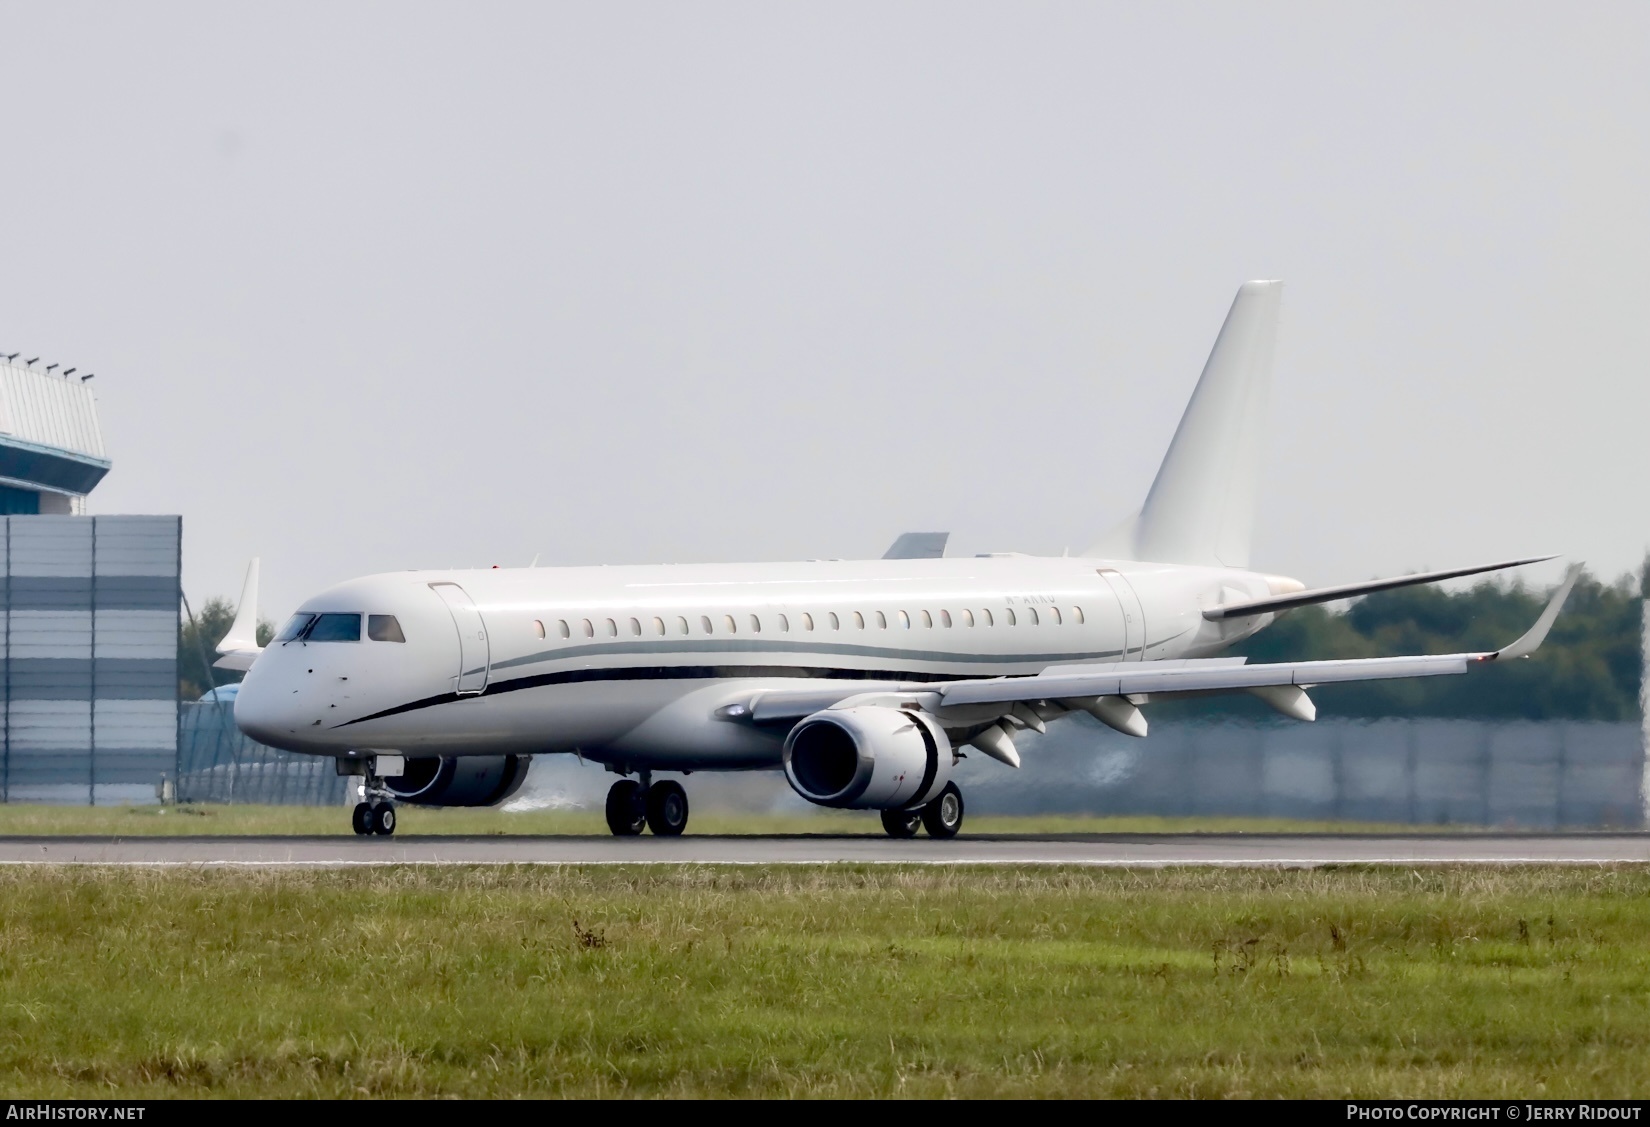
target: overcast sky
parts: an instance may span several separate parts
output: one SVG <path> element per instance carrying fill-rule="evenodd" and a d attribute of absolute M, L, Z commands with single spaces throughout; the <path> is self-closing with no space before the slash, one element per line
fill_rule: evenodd
<path fill-rule="evenodd" d="M 90 499 L 93 513 L 183 513 L 185 589 L 193 601 L 237 592 L 247 557 L 264 557 L 264 615 L 279 618 L 320 587 L 363 573 L 408 567 L 876 556 L 904 529 L 950 529 L 954 552 L 1078 549 L 1139 505 L 1238 284 L 1256 276 L 1286 281 L 1255 564 L 1318 584 L 1550 550 L 1614 575 L 1638 563 L 1650 538 L 1650 4 L 660 4 L 71 4 L 0 3 L 0 346 L 93 371 L 113 471 Z"/>

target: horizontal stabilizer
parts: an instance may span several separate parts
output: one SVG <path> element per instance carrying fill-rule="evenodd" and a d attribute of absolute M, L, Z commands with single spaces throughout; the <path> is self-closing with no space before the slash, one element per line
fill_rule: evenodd
<path fill-rule="evenodd" d="M 1257 599 L 1238 601 L 1203 610 L 1203 617 L 1212 621 L 1280 612 L 1309 605 L 1325 603 L 1413 585 L 1423 584 L 1548 561 L 1556 556 L 1527 558 L 1470 567 L 1442 570 L 1301 591 Z"/>
<path fill-rule="evenodd" d="M 943 557 L 949 536 L 949 532 L 906 532 L 899 536 L 882 558 L 886 560 L 903 559 L 937 559 Z"/>

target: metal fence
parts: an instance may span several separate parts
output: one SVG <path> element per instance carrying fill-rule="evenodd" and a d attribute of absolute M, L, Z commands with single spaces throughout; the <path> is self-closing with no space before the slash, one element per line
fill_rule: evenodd
<path fill-rule="evenodd" d="M 295 755 L 259 744 L 242 734 L 234 724 L 232 702 L 227 700 L 181 704 L 175 790 L 178 801 L 294 805 L 341 805 L 348 780 L 337 776 L 332 759 Z"/>
<path fill-rule="evenodd" d="M 1433 719 L 1325 720 L 1314 723 L 1155 723 L 1148 739 L 1134 740 L 1075 719 L 1051 726 L 1046 737 L 1018 736 L 1025 767 L 1016 773 L 972 755 L 963 765 L 962 778 L 971 811 L 1009 813 L 1053 812 L 1187 816 L 1213 815 L 1541 828 L 1642 826 L 1645 749 L 1638 723 L 1483 721 Z"/>

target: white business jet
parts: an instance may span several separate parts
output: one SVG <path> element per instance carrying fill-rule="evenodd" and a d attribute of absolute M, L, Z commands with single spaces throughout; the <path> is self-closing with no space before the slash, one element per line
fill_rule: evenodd
<path fill-rule="evenodd" d="M 965 748 L 1018 768 L 1015 734 L 1081 711 L 1132 737 L 1148 733 L 1142 705 L 1176 695 L 1244 692 L 1301 721 L 1315 717 L 1306 689 L 1325 683 L 1456 674 L 1532 653 L 1545 637 L 1578 573 L 1573 568 L 1529 633 L 1498 652 L 1252 665 L 1215 655 L 1292 608 L 1529 563 L 1527 559 L 1317 589 L 1249 568 L 1249 543 L 1281 283 L 1258 280 L 1242 285 L 1140 513 L 1079 557 L 1046 558 L 1015 554 L 943 559 L 934 534 L 907 535 L 884 560 L 399 572 L 354 579 L 308 599 L 265 648 L 256 645 L 256 560 L 218 664 L 248 672 L 234 705 L 237 724 L 252 739 L 297 753 L 335 757 L 340 773 L 364 778 L 353 824 L 358 834 L 392 834 L 397 802 L 466 806 L 497 804 L 521 786 L 532 755 L 576 754 L 621 776 L 608 793 L 605 816 L 614 834 L 681 834 L 689 817 L 683 785 L 657 773 L 780 768 L 799 795 L 820 806 L 878 810 L 889 835 L 953 837 L 963 822 L 964 800 L 951 776 Z"/>

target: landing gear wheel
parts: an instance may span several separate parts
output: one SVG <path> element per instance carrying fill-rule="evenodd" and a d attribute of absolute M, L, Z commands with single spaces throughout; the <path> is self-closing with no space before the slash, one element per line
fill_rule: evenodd
<path fill-rule="evenodd" d="M 371 809 L 370 821 L 372 833 L 381 836 L 392 836 L 395 830 L 397 819 L 395 806 L 391 803 L 386 802 L 374 805 Z"/>
<path fill-rule="evenodd" d="M 885 810 L 881 812 L 882 825 L 890 838 L 907 839 L 915 837 L 922 824 L 924 811 L 920 808 L 915 810 L 907 809 Z"/>
<path fill-rule="evenodd" d="M 635 836 L 641 833 L 647 822 L 643 789 L 636 780 L 626 778 L 615 782 L 608 792 L 605 811 L 607 824 L 614 836 Z"/>
<path fill-rule="evenodd" d="M 654 783 L 646 792 L 645 803 L 647 824 L 655 836 L 676 836 L 682 833 L 687 823 L 689 810 L 687 797 L 684 789 L 680 784 L 670 780 Z"/>
<path fill-rule="evenodd" d="M 372 808 L 367 802 L 360 802 L 354 808 L 352 814 L 352 828 L 357 835 L 366 836 L 373 833 L 372 822 Z"/>
<path fill-rule="evenodd" d="M 960 791 L 954 783 L 948 783 L 939 796 L 921 809 L 921 820 L 930 837 L 938 839 L 949 839 L 955 837 L 961 826 L 964 814 L 964 803 Z"/>

